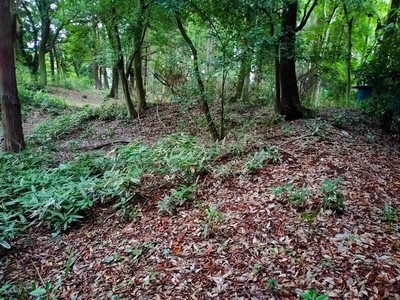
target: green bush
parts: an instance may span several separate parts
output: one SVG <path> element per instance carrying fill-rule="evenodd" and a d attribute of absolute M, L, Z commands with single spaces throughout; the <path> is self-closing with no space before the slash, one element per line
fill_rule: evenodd
<path fill-rule="evenodd" d="M 321 186 L 321 190 L 323 194 L 323 199 L 322 203 L 324 207 L 331 209 L 332 211 L 339 212 L 343 212 L 345 206 L 344 202 L 345 198 L 343 194 L 339 188 L 339 185 L 342 179 L 343 178 L 339 177 L 334 180 L 325 180 Z"/>

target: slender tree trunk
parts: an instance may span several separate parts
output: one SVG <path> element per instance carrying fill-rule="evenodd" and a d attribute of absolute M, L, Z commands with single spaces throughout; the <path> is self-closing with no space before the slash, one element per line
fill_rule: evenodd
<path fill-rule="evenodd" d="M 226 80 L 228 75 L 228 71 L 227 71 L 225 66 L 226 60 L 226 55 L 224 50 L 223 53 L 223 64 L 222 77 L 221 96 L 221 102 L 220 121 L 220 130 L 219 139 L 223 139 L 225 136 L 225 90 Z"/>
<path fill-rule="evenodd" d="M 324 1 L 324 22 L 320 22 L 324 24 L 323 32 L 320 37 L 320 46 L 316 48 L 315 56 L 317 60 L 314 64 L 314 72 L 316 76 L 316 82 L 314 86 L 312 93 L 312 97 L 314 102 L 314 107 L 318 107 L 320 101 L 321 95 L 321 90 L 322 82 L 321 73 L 319 69 L 320 62 L 325 55 L 325 51 L 329 42 L 331 29 L 331 25 L 334 19 L 339 6 L 335 5 L 332 9 L 328 15 L 327 8 L 327 1 Z"/>
<path fill-rule="evenodd" d="M 138 104 L 138 111 L 140 112 L 144 110 L 147 106 L 146 99 L 146 93 L 143 82 L 142 67 L 142 46 L 144 30 L 144 18 L 143 18 L 145 7 L 143 0 L 137 0 L 137 3 L 139 14 L 138 18 L 134 27 L 134 48 L 136 53 L 133 64 L 134 68 L 134 76 L 136 88 L 136 92 Z"/>
<path fill-rule="evenodd" d="M 251 73 L 251 70 L 248 70 L 248 71 L 245 78 L 243 88 L 242 95 L 242 99 L 241 97 L 243 103 L 249 102 L 250 98 L 251 88 L 250 81 L 251 81 L 250 77 Z"/>
<path fill-rule="evenodd" d="M 275 109 L 278 113 L 279 112 L 283 111 L 283 108 L 281 104 L 281 92 L 280 73 L 280 68 L 279 49 L 279 45 L 278 43 L 275 47 L 274 70 L 275 68 Z"/>
<path fill-rule="evenodd" d="M 53 83 L 56 82 L 55 71 L 55 59 L 53 49 L 51 49 L 49 55 L 50 53 L 50 65 L 51 75 L 51 79 Z"/>
<path fill-rule="evenodd" d="M 98 64 L 93 57 L 92 66 L 92 70 L 93 76 L 95 83 L 95 89 L 101 90 L 101 85 L 99 73 L 99 68 Z"/>
<path fill-rule="evenodd" d="M 134 68 L 130 68 L 128 71 L 128 74 L 130 86 L 130 87 L 133 92 L 136 88 L 135 79 L 135 75 Z"/>
<path fill-rule="evenodd" d="M 149 60 L 148 58 L 150 54 L 149 53 L 149 48 L 146 44 L 146 47 L 144 47 L 145 51 L 144 62 L 144 72 L 143 70 L 144 75 L 143 82 L 145 89 L 145 91 L 148 91 L 148 77 L 149 79 L 148 72 L 148 64 Z"/>
<path fill-rule="evenodd" d="M 136 92 L 138 103 L 138 108 L 139 112 L 143 111 L 147 106 L 146 101 L 146 93 L 144 88 L 142 72 L 142 62 L 141 51 L 139 50 L 136 55 L 134 59 L 134 76 L 135 82 Z"/>
<path fill-rule="evenodd" d="M 39 76 L 40 80 L 39 82 L 40 86 L 45 87 L 47 84 L 46 56 L 48 42 L 50 35 L 50 28 L 51 22 L 49 14 L 50 8 L 50 4 L 48 0 L 40 0 L 42 1 L 37 1 L 38 9 L 41 16 L 41 37 L 39 45 L 38 57 L 39 63 Z"/>
<path fill-rule="evenodd" d="M 46 53 L 46 42 L 42 41 L 40 43 L 38 56 L 39 64 L 39 82 L 40 86 L 44 87 L 47 86 L 47 74 L 45 57 Z"/>
<path fill-rule="evenodd" d="M 116 67 L 118 72 L 119 77 L 120 77 L 124 95 L 126 105 L 128 112 L 129 118 L 132 120 L 138 117 L 138 114 L 132 102 L 131 96 L 130 94 L 128 81 L 127 77 L 125 73 L 124 60 L 121 42 L 118 30 L 117 24 L 109 23 L 105 23 L 108 31 L 109 31 L 109 35 L 113 49 L 117 57 Z M 112 7 L 113 12 L 115 13 L 115 7 Z"/>
<path fill-rule="evenodd" d="M 102 72 L 104 83 L 104 88 L 108 90 L 110 88 L 108 79 L 107 68 L 105 67 L 102 68 L 103 72 Z"/>
<path fill-rule="evenodd" d="M 25 147 L 22 125 L 21 114 L 21 107 L 18 95 L 15 70 L 15 66 L 14 49 L 13 45 L 15 41 L 15 24 L 12 20 L 11 8 L 14 15 L 15 13 L 15 6 L 11 7 L 11 5 L 15 5 L 14 1 L 4 0 L 0 2 L 0 89 L 1 107 L 3 128 L 4 140 L 4 148 L 6 151 L 19 152 Z"/>
<path fill-rule="evenodd" d="M 344 11 L 347 27 L 347 44 L 346 65 L 346 103 L 348 106 L 350 102 L 351 92 L 351 85 L 352 65 L 352 45 L 353 47 L 352 39 L 353 29 L 354 17 L 350 17 L 349 14 L 348 9 L 346 4 L 343 4 Z"/>
<path fill-rule="evenodd" d="M 131 99 L 129 88 L 129 84 L 125 74 L 123 56 L 121 55 L 118 61 L 117 66 L 119 77 L 121 78 L 121 82 L 125 100 L 128 111 L 129 118 L 132 120 L 138 117 L 138 113 L 136 111 Z"/>
<path fill-rule="evenodd" d="M 74 59 L 72 63 L 73 65 L 74 71 L 77 77 L 79 78 L 80 76 L 80 72 L 78 62 L 75 60 Z"/>
<path fill-rule="evenodd" d="M 346 97 L 347 105 L 349 105 L 351 96 L 351 86 L 352 66 L 352 47 L 353 45 L 352 40 L 353 26 L 353 22 L 354 18 L 349 19 L 348 28 L 348 34 L 347 45 L 346 66 L 347 71 L 346 78 Z"/>
<path fill-rule="evenodd" d="M 63 77 L 63 71 L 61 65 L 60 58 L 58 54 L 58 52 L 55 47 L 53 50 L 54 51 L 54 55 L 55 63 L 57 71 L 57 81 L 61 81 L 61 80 Z M 74 64 L 74 69 L 75 67 L 75 62 Z M 77 69 L 78 71 L 79 73 L 79 69 Z M 77 75 L 79 74 L 78 72 Z"/>
<path fill-rule="evenodd" d="M 210 131 L 211 135 L 214 140 L 218 140 L 220 138 L 219 136 L 209 108 L 204 84 L 202 79 L 201 74 L 199 67 L 198 55 L 197 50 L 192 41 L 188 35 L 184 27 L 181 18 L 177 13 L 176 18 L 177 24 L 183 38 L 191 51 L 193 62 L 194 73 L 197 83 L 199 89 L 202 106 L 203 112 L 205 115 L 209 131 Z"/>
<path fill-rule="evenodd" d="M 206 71 L 208 74 L 212 71 L 211 70 L 215 65 L 215 58 L 214 53 L 213 38 L 211 34 L 207 34 L 206 47 Z"/>
<path fill-rule="evenodd" d="M 263 55 L 258 55 L 256 62 L 255 72 L 254 83 L 255 89 L 258 90 L 260 86 L 263 79 L 263 68 L 264 62 L 262 56 Z"/>
<path fill-rule="evenodd" d="M 275 45 L 274 50 L 275 53 L 274 58 L 275 81 L 275 110 L 280 113 L 283 109 L 281 106 L 280 97 L 281 99 L 280 92 L 281 87 L 280 80 L 280 65 L 279 52 L 280 48 L 279 43 L 278 41 Z M 275 26 L 272 20 L 270 20 L 270 33 L 273 38 L 276 34 L 275 30 Z"/>
<path fill-rule="evenodd" d="M 278 105 L 279 113 L 283 115 L 288 120 L 297 119 L 303 117 L 305 111 L 300 102 L 297 81 L 295 59 L 296 23 L 297 17 L 298 1 L 286 0 L 282 18 L 282 33 L 279 52 L 280 60 L 279 68 L 280 94 L 280 104 Z"/>
<path fill-rule="evenodd" d="M 243 91 L 245 83 L 246 78 L 249 72 L 250 72 L 249 67 L 248 59 L 246 55 L 244 55 L 241 60 L 239 74 L 238 74 L 236 87 L 235 94 L 232 98 L 232 102 L 236 102 L 237 100 L 242 99 Z"/>

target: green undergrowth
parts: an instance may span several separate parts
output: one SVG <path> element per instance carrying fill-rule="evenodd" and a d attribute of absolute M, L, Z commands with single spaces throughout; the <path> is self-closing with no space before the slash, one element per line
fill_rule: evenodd
<path fill-rule="evenodd" d="M 69 114 L 62 114 L 40 124 L 30 132 L 27 138 L 28 148 L 21 153 L 11 154 L 0 152 L 0 245 L 6 248 L 11 247 L 13 239 L 30 228 L 40 225 L 48 228 L 57 233 L 67 230 L 74 224 L 79 222 L 89 216 L 93 206 L 104 201 L 112 201 L 114 208 L 123 216 L 135 216 L 135 204 L 144 198 L 139 194 L 143 185 L 153 181 L 171 187 L 159 204 L 160 212 L 172 213 L 186 202 L 195 200 L 198 179 L 200 175 L 213 171 L 216 165 L 226 163 L 226 159 L 218 160 L 222 157 L 242 157 L 247 154 L 246 171 L 261 168 L 265 162 L 278 160 L 280 154 L 273 149 L 266 148 L 252 155 L 248 151 L 248 146 L 254 137 L 248 134 L 240 135 L 233 141 L 203 144 L 198 138 L 185 134 L 173 134 L 161 140 L 152 147 L 136 143 L 117 148 L 111 155 L 106 155 L 102 152 L 91 152 L 78 154 L 71 161 L 61 163 L 57 160 L 58 154 L 57 140 L 74 131 L 86 126 L 88 121 L 95 119 L 114 119 L 127 120 L 126 109 L 117 103 L 107 104 L 99 108 L 84 108 L 71 110 Z M 54 109 L 63 109 L 62 105 L 58 106 L 49 97 L 49 105 Z"/>
<path fill-rule="evenodd" d="M 80 128 L 86 124 L 84 123 L 92 119 L 107 120 L 118 119 L 123 121 L 127 121 L 128 117 L 124 106 L 116 103 L 110 104 L 106 104 L 98 108 L 86 107 L 80 109 L 76 109 L 71 113 L 61 115 L 40 124 L 28 135 L 28 141 L 34 144 L 42 145 L 61 138 L 75 130 Z"/>
<path fill-rule="evenodd" d="M 27 116 L 30 110 L 34 109 L 39 109 L 44 112 L 50 114 L 55 115 L 59 115 L 65 112 L 69 108 L 65 100 L 59 97 L 54 96 L 43 91 L 34 86 L 28 86 L 22 85 L 18 87 L 18 92 L 22 108 L 22 113 L 23 117 Z"/>
<path fill-rule="evenodd" d="M 134 215 L 134 211 L 142 185 L 152 181 L 174 187 L 159 203 L 160 212 L 172 213 L 187 201 L 195 200 L 198 176 L 212 171 L 217 158 L 228 153 L 235 155 L 237 148 L 230 144 L 212 143 L 206 146 L 198 138 L 184 134 L 172 134 L 151 147 L 136 143 L 116 149 L 113 155 L 105 156 L 103 152 L 90 152 L 78 155 L 73 160 L 61 164 L 56 161 L 55 147 L 36 146 L 17 154 L 0 153 L 0 242 L 5 247 L 9 247 L 12 239 L 33 226 L 44 225 L 56 233 L 67 230 L 71 225 L 82 220 L 94 205 L 103 201 L 113 201 L 115 208 L 123 215 Z M 68 119 L 56 118 L 60 124 L 52 120 L 38 127 L 37 132 L 42 132 L 42 142 L 61 133 L 69 126 L 59 121 Z M 76 121 L 71 122 L 71 127 L 76 125 L 91 114 L 84 110 L 75 115 Z"/>

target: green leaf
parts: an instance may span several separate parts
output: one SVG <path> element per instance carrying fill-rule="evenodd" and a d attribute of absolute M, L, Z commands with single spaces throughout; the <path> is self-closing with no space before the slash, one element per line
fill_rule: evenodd
<path fill-rule="evenodd" d="M 305 292 L 300 295 L 301 297 L 301 299 L 310 300 L 312 300 L 312 298 L 309 292 Z"/>
<path fill-rule="evenodd" d="M 38 297 L 43 296 L 46 292 L 47 291 L 43 288 L 39 288 L 31 292 L 30 293 L 31 296 Z"/>
<path fill-rule="evenodd" d="M 0 240 L 0 245 L 7 249 L 11 249 L 11 247 L 9 243 L 4 240 Z"/>
<path fill-rule="evenodd" d="M 315 299 L 317 300 L 321 300 L 328 299 L 328 295 L 327 294 L 323 294 L 319 296 Z"/>

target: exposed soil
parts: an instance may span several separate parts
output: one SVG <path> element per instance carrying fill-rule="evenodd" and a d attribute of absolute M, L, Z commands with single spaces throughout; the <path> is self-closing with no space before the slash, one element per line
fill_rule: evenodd
<path fill-rule="evenodd" d="M 400 219 L 388 224 L 384 219 L 383 208 L 387 202 L 400 210 L 400 154 L 398 137 L 381 132 L 373 122 L 358 112 L 350 110 L 329 110 L 312 119 L 283 123 L 271 127 L 261 126 L 263 119 L 258 120 L 246 131 L 256 136 L 248 146 L 251 150 L 274 145 L 281 151 L 281 162 L 273 164 L 266 164 L 255 172 L 242 172 L 246 157 L 222 158 L 215 164 L 232 164 L 232 173 L 223 175 L 213 170 L 199 178 L 200 187 L 196 196 L 196 201 L 179 208 L 174 215 L 160 214 L 156 204 L 169 191 L 157 190 L 148 193 L 146 203 L 139 204 L 136 217 L 131 221 L 123 221 L 110 207 L 97 207 L 93 212 L 94 217 L 66 234 L 53 238 L 42 230 L 32 232 L 15 242 L 14 248 L 0 260 L 0 282 L 20 280 L 21 283 L 47 281 L 55 282 L 64 275 L 69 258 L 73 266 L 56 294 L 62 299 L 299 299 L 300 292 L 312 288 L 330 295 L 330 299 L 400 299 Z M 137 140 L 151 144 L 174 131 L 205 132 L 191 115 L 183 113 L 176 105 L 164 104 L 146 111 L 139 121 L 129 124 L 123 122 L 90 120 L 82 129 L 65 136 L 60 142 L 67 156 L 72 156 L 75 151 L 87 151 L 96 146 L 116 141 L 129 141 Z M 323 196 L 319 188 L 326 179 L 334 179 L 343 177 L 339 187 L 345 198 L 345 210 L 341 215 L 321 206 Z M 292 184 L 298 188 L 307 188 L 310 194 L 302 205 L 294 205 L 289 199 L 271 192 L 271 188 L 284 184 Z M 212 223 L 206 219 L 207 206 L 222 212 L 223 221 Z M 266 112 L 257 109 L 250 115 L 265 116 Z M 248 113 L 238 112 L 239 121 L 248 118 Z M 78 150 L 68 146 L 72 141 L 79 141 Z M 228 135 L 226 143 L 234 142 L 235 136 Z M 207 228 L 211 230 L 209 235 L 204 235 Z"/>

